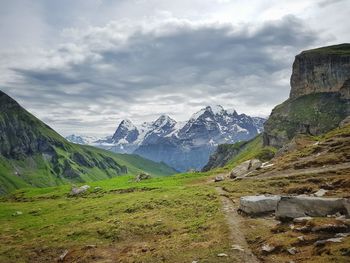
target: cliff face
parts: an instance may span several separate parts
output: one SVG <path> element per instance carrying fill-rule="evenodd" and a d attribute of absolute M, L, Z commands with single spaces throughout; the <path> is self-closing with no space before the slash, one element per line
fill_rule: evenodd
<path fill-rule="evenodd" d="M 291 87 L 290 98 L 293 99 L 304 95 L 325 92 L 339 92 L 344 86 L 345 82 L 350 81 L 350 44 L 343 44 L 335 46 L 305 51 L 298 55 L 297 55 L 293 64 L 293 72 L 291 78 Z"/>
<path fill-rule="evenodd" d="M 297 134 L 304 134 L 319 135 L 337 127 L 341 121 L 350 115 L 350 44 L 339 45 L 315 49 L 303 52 L 296 57 L 293 66 L 293 72 L 291 78 L 291 87 L 290 98 L 286 101 L 274 108 L 268 120 L 264 126 L 264 145 L 273 146 L 279 148 L 289 141 Z"/>

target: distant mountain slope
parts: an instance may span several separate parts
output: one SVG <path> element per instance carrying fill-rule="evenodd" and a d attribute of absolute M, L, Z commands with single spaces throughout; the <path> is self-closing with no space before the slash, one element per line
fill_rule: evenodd
<path fill-rule="evenodd" d="M 233 143 L 238 141 L 251 139 L 261 132 L 262 132 L 265 119 L 256 117 L 251 117 L 244 114 L 239 114 L 233 110 L 229 111 L 218 105 L 213 107 L 208 106 L 196 113 L 186 122 L 178 122 L 166 115 L 162 115 L 153 122 L 146 122 L 139 126 L 135 125 L 129 120 L 123 120 L 119 125 L 114 134 L 109 139 L 99 140 L 91 144 L 96 146 L 116 152 L 127 153 L 135 153 L 152 160 L 159 162 L 164 162 L 180 171 L 184 171 L 191 168 L 196 169 L 201 169 L 208 160 L 209 156 L 216 148 L 218 144 L 225 143 Z"/>
<path fill-rule="evenodd" d="M 166 165 L 147 160 L 137 156 L 118 155 L 103 150 L 92 147 L 79 145 L 70 143 L 53 130 L 48 126 L 36 118 L 24 109 L 15 101 L 0 90 L 0 194 L 13 189 L 29 186 L 50 186 L 57 185 L 69 182 L 83 182 L 109 178 L 115 176 L 128 173 L 135 174 L 141 171 L 149 172 L 155 175 L 168 175 L 177 172 Z"/>

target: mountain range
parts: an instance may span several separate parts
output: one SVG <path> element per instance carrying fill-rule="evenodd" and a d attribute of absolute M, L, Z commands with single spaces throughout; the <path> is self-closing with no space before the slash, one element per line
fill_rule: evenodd
<path fill-rule="evenodd" d="M 219 144 L 248 140 L 254 137 L 263 131 L 264 118 L 256 117 L 251 117 L 245 114 L 239 114 L 234 110 L 225 110 L 222 106 L 208 106 L 193 114 L 188 121 L 182 122 L 178 122 L 167 115 L 162 115 L 153 122 L 145 122 L 140 125 L 136 125 L 129 120 L 122 120 L 112 136 L 94 141 L 91 137 L 72 135 L 66 137 L 69 141 L 80 144 L 89 144 L 115 152 L 120 153 L 134 153 L 154 161 L 165 163 L 179 171 L 185 171 L 191 169 L 201 169 L 208 161 L 209 157 L 215 150 Z"/>
<path fill-rule="evenodd" d="M 116 176 L 126 174 L 136 175 L 140 173 L 146 172 L 156 176 L 174 174 L 176 171 L 163 163 L 158 163 L 148 160 L 136 155 L 118 154 L 89 146 L 70 143 L 51 128 L 24 109 L 13 99 L 6 94 L 0 91 L 0 194 L 5 193 L 18 188 L 35 186 L 39 187 L 52 186 L 69 183 L 77 183 L 86 182 L 110 178 Z"/>

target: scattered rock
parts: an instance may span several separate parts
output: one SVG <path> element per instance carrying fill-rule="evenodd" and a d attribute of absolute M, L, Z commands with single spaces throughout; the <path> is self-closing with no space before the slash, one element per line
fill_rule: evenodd
<path fill-rule="evenodd" d="M 277 205 L 276 213 L 276 217 L 282 220 L 285 219 L 292 219 L 300 217 L 310 216 L 315 217 L 324 217 L 329 214 L 333 214 L 337 212 L 345 213 L 346 209 L 344 203 L 346 199 L 340 198 L 328 198 L 318 197 L 296 196 L 295 197 L 289 196 L 283 196 L 280 200 Z"/>
<path fill-rule="evenodd" d="M 301 223 L 306 222 L 312 220 L 312 217 L 307 217 L 309 216 L 305 217 L 301 217 L 295 218 L 294 217 L 293 222 L 297 223 Z"/>
<path fill-rule="evenodd" d="M 216 255 L 219 257 L 228 257 L 228 255 L 224 253 L 220 253 Z"/>
<path fill-rule="evenodd" d="M 94 191 L 97 192 L 102 190 L 102 188 L 100 187 L 94 187 Z"/>
<path fill-rule="evenodd" d="M 288 253 L 292 255 L 295 255 L 297 253 L 297 249 L 294 247 L 287 249 Z"/>
<path fill-rule="evenodd" d="M 343 232 L 348 230 L 348 228 L 347 226 L 343 224 L 339 225 L 329 224 L 325 224 L 327 225 L 316 226 L 312 228 L 312 232 L 321 232 L 334 233 L 338 233 Z"/>
<path fill-rule="evenodd" d="M 80 195 L 81 194 L 86 192 L 90 187 L 89 185 L 84 185 L 80 187 L 72 187 L 70 194 L 72 196 Z"/>
<path fill-rule="evenodd" d="M 23 214 L 24 213 L 20 211 L 16 211 L 16 212 L 11 215 L 14 216 L 18 216 Z"/>
<path fill-rule="evenodd" d="M 216 176 L 214 180 L 214 182 L 217 182 L 224 181 L 224 176 Z"/>
<path fill-rule="evenodd" d="M 152 177 L 152 176 L 146 173 L 141 173 L 136 177 L 135 181 L 138 182 L 145 180 L 153 178 Z"/>
<path fill-rule="evenodd" d="M 275 250 L 277 248 L 273 246 L 268 244 L 266 244 L 262 246 L 261 250 L 264 252 L 269 253 Z"/>
<path fill-rule="evenodd" d="M 326 244 L 327 243 L 341 243 L 343 241 L 342 238 L 331 238 L 329 239 L 316 241 L 314 244 L 316 246 L 321 246 Z"/>
<path fill-rule="evenodd" d="M 59 257 L 58 261 L 60 261 L 60 262 L 64 261 L 64 260 L 67 255 L 69 251 L 67 250 L 65 250 Z"/>
<path fill-rule="evenodd" d="M 325 195 L 328 191 L 324 189 L 321 189 L 319 190 L 313 194 L 313 195 L 317 197 L 321 197 Z"/>
<path fill-rule="evenodd" d="M 273 163 L 265 162 L 264 164 L 263 162 L 260 168 L 266 168 L 274 166 L 274 164 Z"/>
<path fill-rule="evenodd" d="M 300 241 L 305 241 L 305 237 L 304 236 L 300 236 L 296 238 Z"/>
<path fill-rule="evenodd" d="M 232 249 L 234 250 L 238 250 L 239 251 L 244 252 L 244 250 L 240 245 L 234 244 L 236 245 L 232 245 Z"/>
<path fill-rule="evenodd" d="M 334 236 L 337 238 L 342 237 L 346 237 L 350 236 L 350 233 L 338 233 Z"/>
<path fill-rule="evenodd" d="M 231 171 L 230 176 L 231 179 L 238 178 L 242 178 L 246 176 L 250 173 L 258 169 L 262 166 L 262 162 L 260 160 L 256 159 L 252 159 L 244 162 L 237 166 Z"/>
<path fill-rule="evenodd" d="M 277 206 L 278 201 L 280 200 L 280 196 L 274 195 L 269 196 L 265 195 L 260 195 L 256 196 L 245 196 L 240 198 L 240 211 L 242 211 L 247 214 L 260 214 L 265 213 L 274 212 Z"/>

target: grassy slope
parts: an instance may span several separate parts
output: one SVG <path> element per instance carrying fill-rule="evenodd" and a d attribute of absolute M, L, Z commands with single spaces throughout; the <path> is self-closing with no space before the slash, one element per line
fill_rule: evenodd
<path fill-rule="evenodd" d="M 51 174 L 51 170 L 50 163 L 45 160 L 40 154 L 23 160 L 9 160 L 0 156 L 0 192 L 9 192 L 15 189 L 32 186 L 41 187 L 60 185 L 70 183 L 88 182 L 110 178 L 114 176 L 119 176 L 118 171 L 114 171 L 111 169 L 107 170 L 108 174 L 103 170 L 99 169 L 96 167 L 91 168 L 87 167 L 82 168 L 77 165 L 75 166 L 79 169 L 84 169 L 84 173 L 78 178 L 71 178 L 57 177 Z M 165 176 L 174 174 L 177 171 L 162 163 L 158 163 L 148 160 L 136 155 L 116 154 L 100 149 L 88 146 L 83 146 L 70 144 L 70 152 L 78 152 L 86 155 L 86 151 L 89 151 L 89 156 L 93 156 L 97 159 L 103 161 L 103 156 L 107 156 L 113 159 L 120 165 L 128 167 L 128 174 L 135 175 L 141 172 L 145 172 L 155 176 Z M 57 150 L 62 155 L 62 160 L 69 159 L 69 153 Z M 13 167 L 20 171 L 21 176 L 14 175 Z"/>
<path fill-rule="evenodd" d="M 323 54 L 321 53 L 329 54 L 346 55 L 350 55 L 350 44 L 346 43 L 343 44 L 335 45 L 324 47 L 308 50 L 302 52 L 302 54 Z"/>
<path fill-rule="evenodd" d="M 104 150 L 70 143 L 48 126 L 24 109 L 18 103 L 8 96 L 0 91 L 0 140 L 0 172 L 0 194 L 8 192 L 18 188 L 31 186 L 44 187 L 72 183 L 87 182 L 98 180 L 107 179 L 121 174 L 125 174 L 125 167 L 127 167 L 128 173 L 134 175 L 143 171 L 155 176 L 170 175 L 176 173 L 176 171 L 163 163 L 160 164 L 134 155 L 128 155 L 114 154 Z M 67 165 L 72 172 L 68 175 L 64 175 Z M 9 149 L 17 149 L 17 151 L 9 151 Z M 81 157 L 74 158 L 77 154 Z M 18 149 L 22 150 L 18 154 Z M 77 159 L 82 159 L 82 161 L 77 161 Z M 38 150 L 40 147 L 45 149 Z M 45 155 L 41 154 L 45 151 Z"/>
<path fill-rule="evenodd" d="M 311 137 L 308 143 L 301 145 L 296 149 L 272 160 L 274 166 L 267 168 L 265 173 L 276 174 L 269 178 L 260 177 L 259 179 L 252 177 L 245 180 L 236 181 L 228 180 L 217 184 L 225 189 L 232 200 L 238 203 L 240 196 L 264 194 L 282 194 L 286 195 L 311 194 L 322 188 L 328 189 L 327 197 L 349 197 L 350 187 L 350 173 L 349 169 L 327 172 L 303 173 L 303 168 L 322 167 L 330 167 L 331 165 L 344 163 L 350 161 L 350 125 L 342 128 L 338 128 L 318 137 Z M 271 217 L 258 217 L 254 218 L 246 217 L 244 230 L 248 241 L 256 255 L 264 262 L 287 262 L 291 261 L 298 262 L 348 262 L 349 257 L 343 254 L 350 252 L 350 236 L 346 238 L 340 243 L 332 243 L 319 247 L 314 246 L 315 241 L 334 237 L 335 233 L 329 232 L 312 232 L 310 229 L 315 226 L 324 226 L 329 224 L 344 225 L 342 221 L 331 218 L 316 218 L 307 224 L 293 224 L 297 227 L 309 226 L 309 230 L 301 231 L 291 229 L 290 222 L 278 225 Z M 265 243 L 278 247 L 275 252 L 262 254 L 261 248 Z M 296 247 L 299 252 L 295 255 L 291 255 L 285 250 L 292 247 Z M 298 175 L 284 177 L 287 172 L 292 170 L 302 172 Z M 298 240 L 298 236 L 304 236 L 305 242 Z M 264 169 L 254 175 L 264 174 Z"/>
<path fill-rule="evenodd" d="M 339 94 L 329 93 L 320 93 L 316 94 L 311 94 L 300 97 L 294 100 L 288 100 L 274 108 L 270 117 L 265 124 L 265 131 L 269 136 L 282 137 L 287 141 L 292 139 L 298 133 L 304 132 L 305 126 L 311 127 L 310 132 L 315 135 L 321 134 L 337 127 L 340 122 L 347 116 L 349 109 L 349 104 L 340 99 Z"/>
<path fill-rule="evenodd" d="M 160 177 L 138 183 L 131 181 L 132 176 L 120 176 L 105 181 L 93 182 L 90 192 L 83 197 L 73 198 L 66 197 L 70 186 L 60 186 L 52 188 L 40 188 L 22 189 L 3 199 L 0 203 L 0 238 L 2 242 L 0 249 L 0 262 L 25 262 L 29 259 L 33 262 L 55 262 L 64 250 L 68 249 L 69 253 L 66 258 L 68 262 L 129 262 L 191 262 L 197 260 L 201 262 L 218 262 L 217 253 L 225 253 L 229 256 L 220 262 L 235 262 L 230 247 L 228 229 L 223 215 L 220 211 L 220 201 L 213 187 L 201 183 L 208 180 L 207 174 L 195 173 L 178 175 L 169 177 Z M 98 186 L 103 189 L 94 193 L 94 186 Z M 97 245 L 96 248 L 87 249 L 86 245 Z M 22 211 L 22 215 L 12 216 L 17 211 Z"/>

